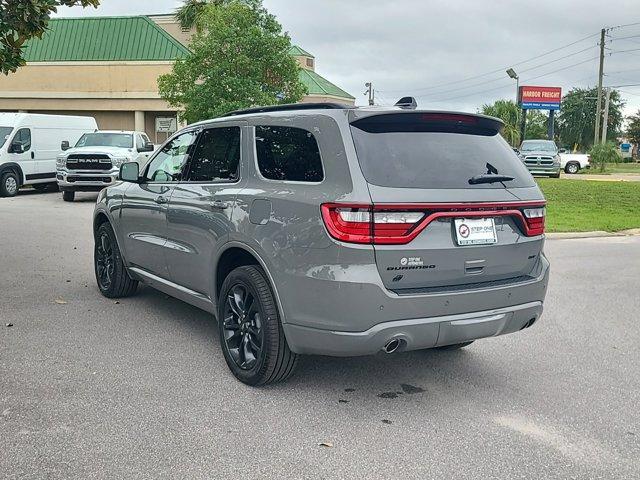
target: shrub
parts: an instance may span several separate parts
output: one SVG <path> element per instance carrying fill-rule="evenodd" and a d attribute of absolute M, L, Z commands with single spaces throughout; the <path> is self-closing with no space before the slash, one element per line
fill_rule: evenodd
<path fill-rule="evenodd" d="M 612 142 L 608 142 L 606 143 L 600 144 L 593 146 L 589 153 L 590 155 L 590 160 L 594 167 L 599 169 L 600 172 L 604 172 L 607 163 L 619 163 L 622 159 L 619 153 L 616 144 Z"/>

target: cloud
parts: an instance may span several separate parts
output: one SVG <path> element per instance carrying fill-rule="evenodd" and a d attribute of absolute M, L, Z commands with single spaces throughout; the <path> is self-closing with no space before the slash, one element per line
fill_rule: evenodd
<path fill-rule="evenodd" d="M 404 0 L 392 2 L 376 0 L 264 0 L 265 5 L 279 20 L 295 42 L 315 55 L 319 72 L 358 98 L 358 103 L 364 103 L 364 83 L 371 80 L 378 91 L 378 101 L 390 104 L 403 95 L 415 95 L 421 107 L 454 109 L 475 111 L 481 105 L 498 99 L 515 97 L 515 83 L 503 71 L 512 65 L 525 83 L 564 87 L 565 91 L 573 87 L 596 85 L 598 44 L 600 28 L 634 22 L 640 19 L 640 3 L 636 0 L 611 0 L 607 2 L 592 0 L 539 0 L 535 2 L 516 0 L 496 0 L 489 2 L 474 0 Z M 608 74 L 604 84 L 617 85 L 640 83 L 640 50 L 621 53 L 621 50 L 640 49 L 640 25 L 612 30 L 608 38 L 605 70 Z M 181 2 L 173 0 L 106 0 L 96 13 L 90 10 L 84 14 L 121 15 L 148 13 L 166 13 L 174 10 Z M 622 87 L 628 113 L 640 109 L 640 87 Z M 546 56 L 520 64 L 524 60 L 590 36 L 586 40 Z M 76 15 L 84 13 L 76 8 L 59 13 Z M 494 72 L 469 81 L 460 81 L 489 72 Z"/>

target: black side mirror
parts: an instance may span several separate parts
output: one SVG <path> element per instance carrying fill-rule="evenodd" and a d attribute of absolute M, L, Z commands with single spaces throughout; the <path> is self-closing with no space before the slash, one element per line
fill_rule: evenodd
<path fill-rule="evenodd" d="M 121 165 L 119 174 L 120 180 L 127 182 L 134 183 L 140 183 L 139 174 L 139 164 L 136 162 L 128 162 Z"/>
<path fill-rule="evenodd" d="M 67 140 L 61 142 L 61 149 L 62 151 L 66 151 L 66 150 L 70 149 L 70 145 L 69 141 L 65 141 Z"/>
<path fill-rule="evenodd" d="M 12 143 L 9 149 L 9 153 L 13 153 L 20 154 L 25 152 L 25 149 L 23 144 L 19 143 Z"/>
<path fill-rule="evenodd" d="M 560 150 L 559 148 L 559 153 L 562 154 L 567 153 L 567 149 L 563 148 L 561 148 Z"/>

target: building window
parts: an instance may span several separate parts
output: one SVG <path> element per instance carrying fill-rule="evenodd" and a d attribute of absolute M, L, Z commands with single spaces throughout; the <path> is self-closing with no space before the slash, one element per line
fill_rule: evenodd
<path fill-rule="evenodd" d="M 306 62 L 307 67 L 312 68 L 314 68 L 314 59 L 310 58 L 308 58 L 307 57 Z"/>
<path fill-rule="evenodd" d="M 324 177 L 319 147 L 313 134 L 306 130 L 290 127 L 268 126 L 257 126 L 256 131 L 256 148 L 259 169 L 263 177 L 273 180 L 309 182 L 321 182 Z"/>

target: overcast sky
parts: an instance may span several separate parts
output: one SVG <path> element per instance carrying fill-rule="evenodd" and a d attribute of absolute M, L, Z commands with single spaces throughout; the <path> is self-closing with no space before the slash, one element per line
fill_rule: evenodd
<path fill-rule="evenodd" d="M 634 25 L 613 29 L 609 32 L 605 65 L 605 85 L 640 84 L 640 0 L 491 0 L 398 0 L 394 1 L 362 0 L 264 0 L 264 4 L 280 21 L 296 43 L 316 56 L 317 71 L 356 97 L 359 104 L 366 103 L 364 82 L 372 81 L 377 91 L 377 103 L 390 104 L 406 94 L 416 96 L 421 107 L 474 111 L 481 105 L 498 99 L 515 97 L 515 81 L 508 78 L 504 70 L 511 66 L 520 74 L 521 84 L 562 86 L 565 91 L 576 86 L 591 86 L 597 84 L 599 32 L 601 28 L 638 23 Z M 174 0 L 104 0 L 99 10 L 61 9 L 58 15 L 71 16 L 94 15 L 128 15 L 172 12 L 182 2 Z M 627 114 L 640 109 L 640 86 L 619 87 L 627 103 Z M 550 54 L 529 60 L 555 49 L 560 49 Z"/>

